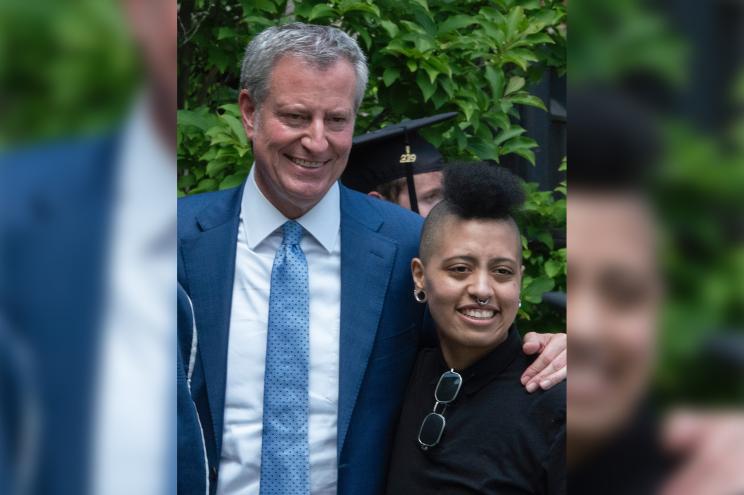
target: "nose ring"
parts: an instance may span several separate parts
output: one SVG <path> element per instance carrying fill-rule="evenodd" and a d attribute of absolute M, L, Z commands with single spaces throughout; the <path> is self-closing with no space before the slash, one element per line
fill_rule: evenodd
<path fill-rule="evenodd" d="M 490 298 L 480 299 L 481 298 L 476 298 L 477 305 L 478 304 L 482 306 L 485 305 L 489 302 Z"/>

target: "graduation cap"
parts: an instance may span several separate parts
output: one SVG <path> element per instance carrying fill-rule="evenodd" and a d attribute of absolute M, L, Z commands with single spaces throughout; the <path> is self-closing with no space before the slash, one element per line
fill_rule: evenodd
<path fill-rule="evenodd" d="M 413 176 L 417 174 L 441 170 L 444 163 L 441 153 L 431 144 L 422 138 L 416 131 L 421 128 L 457 117 L 457 112 L 450 112 L 424 118 L 404 121 L 354 138 L 347 166 L 341 178 L 342 182 L 348 187 L 364 193 L 372 192 L 380 185 L 405 177 L 407 181 L 411 209 L 418 214 L 418 205 Z"/>

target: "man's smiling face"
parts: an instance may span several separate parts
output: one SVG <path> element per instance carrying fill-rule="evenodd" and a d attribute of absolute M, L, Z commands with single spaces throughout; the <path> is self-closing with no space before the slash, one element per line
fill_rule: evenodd
<path fill-rule="evenodd" d="M 313 66 L 295 56 L 284 56 L 277 61 L 271 74 L 268 96 L 256 112 L 255 102 L 245 89 L 240 94 L 240 107 L 247 136 L 252 140 L 255 159 L 255 175 L 258 186 L 267 199 L 288 218 L 298 218 L 318 203 L 342 173 L 346 165 L 352 142 L 355 116 L 354 102 L 356 75 L 352 64 L 342 59 L 323 69 Z"/>

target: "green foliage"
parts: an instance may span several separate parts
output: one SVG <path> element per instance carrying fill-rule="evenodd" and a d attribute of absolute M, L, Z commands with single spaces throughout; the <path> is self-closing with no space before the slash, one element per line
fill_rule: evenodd
<path fill-rule="evenodd" d="M 744 399 L 740 378 L 731 376 L 731 372 L 724 373 L 701 351 L 712 338 L 743 333 L 744 316 L 744 247 L 741 236 L 741 213 L 744 206 L 744 141 L 738 135 L 744 125 L 744 119 L 739 119 L 723 136 L 702 135 L 687 125 L 674 122 L 666 124 L 664 137 L 668 148 L 656 189 L 659 213 L 664 224 L 664 238 L 663 263 L 668 285 L 668 303 L 664 306 L 661 363 L 658 375 L 658 387 L 667 396 L 698 400 L 735 402 Z M 679 372 L 695 368 L 695 373 Z"/>
<path fill-rule="evenodd" d="M 39 2 L 20 0 L 3 0 L 0 5 L 0 82 L 2 105 L 0 124 L 0 147 L 13 146 L 19 143 L 97 131 L 113 124 L 127 107 L 138 76 L 135 51 L 132 45 L 119 0 L 80 0 L 76 2 Z"/>
<path fill-rule="evenodd" d="M 566 291 L 566 253 L 565 240 L 566 206 L 566 182 L 562 181 L 552 192 L 538 190 L 537 184 L 531 183 L 526 184 L 527 198 L 518 222 L 522 227 L 523 264 L 525 268 L 521 294 L 522 306 L 519 316 L 525 321 L 521 324 L 522 330 L 552 331 L 565 331 L 565 315 L 542 302 L 542 297 L 545 292 L 555 290 Z M 555 246 L 557 240 L 563 247 Z M 563 165 L 565 171 L 565 159 Z"/>
<path fill-rule="evenodd" d="M 651 9 L 645 0 L 619 0 L 613 1 L 577 0 L 572 4 L 571 75 L 571 84 L 579 84 L 587 80 L 598 81 L 616 81 L 628 74 L 637 73 L 652 74 L 670 83 L 679 84 L 685 80 L 685 60 L 689 51 L 679 36 L 671 30 L 669 20 Z"/>
<path fill-rule="evenodd" d="M 367 55 L 371 78 L 356 122 L 356 135 L 399 121 L 451 111 L 459 112 L 457 120 L 422 130 L 421 134 L 441 150 L 447 159 L 498 159 L 507 154 L 517 154 L 534 164 L 534 150 L 538 145 L 518 123 L 518 107 L 524 105 L 545 109 L 545 103 L 527 91 L 549 67 L 565 74 L 565 6 L 562 0 L 343 0 L 321 1 L 252 0 L 215 2 L 196 0 L 179 4 L 179 107 L 178 120 L 179 196 L 235 186 L 247 175 L 253 158 L 236 107 L 242 51 L 253 36 L 268 26 L 296 21 L 337 26 L 356 38 Z M 565 248 L 555 249 L 552 233 L 565 231 L 565 183 L 554 192 L 541 192 L 531 184 L 523 224 L 526 272 L 521 316 L 529 321 L 529 328 L 542 331 L 565 329 L 565 317 L 539 303 L 545 290 L 565 290 Z"/>
<path fill-rule="evenodd" d="M 179 191 L 185 195 L 221 185 L 227 177 L 246 174 L 252 160 L 251 153 L 237 153 L 241 160 L 225 165 L 226 149 L 231 126 L 222 105 L 236 102 L 240 61 L 246 43 L 266 26 L 295 21 L 337 25 L 357 38 L 368 56 L 371 78 L 357 122 L 357 134 L 403 120 L 454 110 L 461 114 L 456 124 L 425 129 L 421 133 L 449 158 L 474 158 L 498 160 L 502 156 L 514 153 L 534 163 L 535 141 L 526 136 L 517 121 L 519 104 L 545 109 L 545 103 L 527 91 L 529 85 L 539 80 L 547 67 L 554 67 L 561 73 L 565 72 L 565 7 L 562 1 L 511 0 L 450 2 L 446 0 L 312 1 L 297 1 L 290 5 L 284 0 L 232 2 L 181 2 L 179 14 L 179 161 L 181 173 L 195 177 L 179 181 Z M 206 128 L 185 123 L 196 120 L 206 124 L 208 113 L 220 116 Z M 218 147 L 218 152 L 206 154 L 207 147 Z M 207 133 L 211 126 L 222 128 Z"/>

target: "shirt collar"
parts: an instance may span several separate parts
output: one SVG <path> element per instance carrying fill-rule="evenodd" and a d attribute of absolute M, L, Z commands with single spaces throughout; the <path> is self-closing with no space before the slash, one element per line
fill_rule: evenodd
<path fill-rule="evenodd" d="M 521 351 L 521 338 L 516 328 L 516 325 L 512 324 L 508 331 L 506 340 L 484 357 L 464 370 L 455 370 L 462 376 L 463 382 L 463 392 L 469 395 L 476 393 L 482 388 L 493 380 L 511 364 Z M 439 349 L 438 357 L 442 371 L 449 369 Z M 440 376 L 436 376 L 434 380 L 438 380 Z"/>
<path fill-rule="evenodd" d="M 252 250 L 288 220 L 263 194 L 258 187 L 255 180 L 254 163 L 245 186 L 241 203 L 241 219 L 244 223 L 248 245 Z M 337 241 L 340 224 L 340 195 L 338 183 L 334 183 L 330 189 L 318 203 L 296 221 L 320 243 L 329 254 L 334 248 Z"/>

